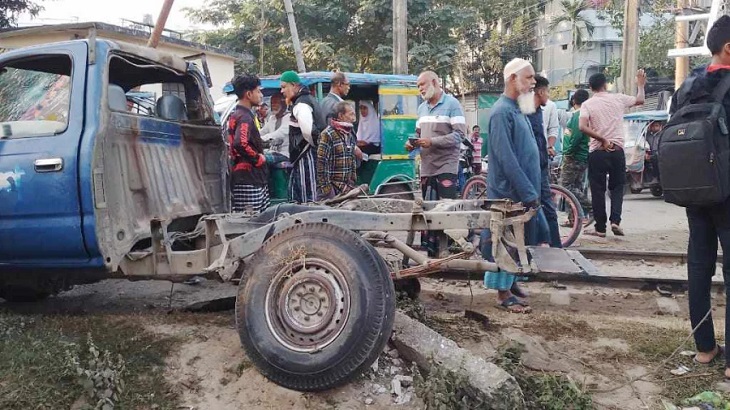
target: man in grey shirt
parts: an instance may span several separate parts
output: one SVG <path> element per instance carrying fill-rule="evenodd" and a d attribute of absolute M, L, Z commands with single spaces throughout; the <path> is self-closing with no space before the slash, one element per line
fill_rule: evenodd
<path fill-rule="evenodd" d="M 332 75 L 330 92 L 321 100 L 319 113 L 320 113 L 322 123 L 328 126 L 331 119 L 335 117 L 335 106 L 340 102 L 342 102 L 349 92 L 350 88 L 350 83 L 346 75 L 341 72 L 337 72 Z"/>
<path fill-rule="evenodd" d="M 460 148 L 461 142 L 467 131 L 465 116 L 457 99 L 445 93 L 441 88 L 438 76 L 434 72 L 426 71 L 418 77 L 417 84 L 424 101 L 418 108 L 418 118 L 416 126 L 416 132 L 419 138 L 414 141 L 406 143 L 406 148 L 409 152 L 419 147 L 421 158 L 420 180 L 424 200 L 453 199 L 457 198 L 457 177 Z M 429 231 L 428 235 L 422 235 L 422 244 L 428 248 L 429 255 L 436 256 L 438 247 L 437 234 L 433 231 Z"/>

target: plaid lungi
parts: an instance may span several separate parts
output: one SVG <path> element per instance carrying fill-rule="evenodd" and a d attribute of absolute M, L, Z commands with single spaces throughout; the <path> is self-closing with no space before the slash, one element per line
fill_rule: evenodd
<path fill-rule="evenodd" d="M 267 186 L 258 186 L 243 184 L 234 184 L 232 190 L 232 212 L 236 213 L 247 212 L 260 213 L 270 206 L 270 198 L 268 188 Z"/>
<path fill-rule="evenodd" d="M 289 197 L 291 201 L 298 203 L 305 203 L 317 201 L 316 176 L 316 166 L 314 150 L 308 149 L 298 159 L 293 165 L 292 171 L 290 175 L 289 186 Z"/>

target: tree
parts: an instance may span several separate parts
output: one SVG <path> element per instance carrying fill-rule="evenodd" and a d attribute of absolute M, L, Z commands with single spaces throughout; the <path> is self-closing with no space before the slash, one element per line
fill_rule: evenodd
<path fill-rule="evenodd" d="M 26 12 L 35 17 L 43 8 L 36 2 L 32 0 L 0 0 L 0 28 L 5 28 L 13 26 L 17 23 L 17 18 L 21 13 Z"/>
<path fill-rule="evenodd" d="M 294 2 L 296 18 L 308 68 L 312 70 L 328 70 L 390 72 L 392 51 L 392 0 L 309 0 Z M 186 10 L 192 20 L 218 25 L 222 28 L 209 32 L 193 33 L 194 39 L 204 43 L 254 55 L 257 60 L 261 57 L 260 42 L 264 38 L 264 73 L 277 73 L 295 67 L 290 37 L 282 2 L 278 0 L 209 0 L 202 8 Z M 470 21 L 469 9 L 461 5 L 459 0 L 409 0 L 409 71 L 414 73 L 428 67 L 444 74 L 448 73 L 458 47 L 460 27 Z M 262 24 L 261 11 L 263 6 L 266 24 Z"/>
<path fill-rule="evenodd" d="M 583 16 L 583 12 L 591 8 L 588 2 L 583 0 L 561 0 L 560 4 L 564 12 L 553 19 L 552 19 L 547 29 L 554 33 L 562 27 L 567 26 L 571 32 L 571 44 L 572 50 L 571 73 L 575 80 L 575 58 L 576 52 L 582 48 L 587 40 L 592 37 L 595 27 L 590 20 Z M 584 37 L 583 30 L 585 30 L 587 37 Z"/>

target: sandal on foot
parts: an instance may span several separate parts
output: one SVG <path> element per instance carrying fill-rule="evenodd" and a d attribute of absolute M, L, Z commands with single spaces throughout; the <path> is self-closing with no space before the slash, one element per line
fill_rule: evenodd
<path fill-rule="evenodd" d="M 718 349 L 717 353 L 713 356 L 711 360 L 707 362 L 701 362 L 697 360 L 696 355 L 693 358 L 693 362 L 696 364 L 703 366 L 710 366 L 714 365 L 717 361 L 723 358 L 725 353 L 725 347 L 722 345 L 717 345 Z"/>
<path fill-rule="evenodd" d="M 624 232 L 623 230 L 618 224 L 612 223 L 611 225 L 611 229 L 614 235 L 619 236 L 624 236 Z"/>
<path fill-rule="evenodd" d="M 585 235 L 594 236 L 602 238 L 606 238 L 606 232 L 602 232 L 594 230 L 590 230 L 592 231 L 585 231 Z"/>
<path fill-rule="evenodd" d="M 510 292 L 514 295 L 519 298 L 526 299 L 529 295 L 520 287 L 519 287 L 517 283 L 514 283 L 510 289 Z M 524 300 L 520 303 L 524 306 L 528 306 L 529 304 L 525 301 Z"/>
<path fill-rule="evenodd" d="M 521 301 L 514 296 L 510 296 L 510 297 L 501 302 L 498 306 L 499 307 L 512 313 L 531 313 L 531 308 Z"/>

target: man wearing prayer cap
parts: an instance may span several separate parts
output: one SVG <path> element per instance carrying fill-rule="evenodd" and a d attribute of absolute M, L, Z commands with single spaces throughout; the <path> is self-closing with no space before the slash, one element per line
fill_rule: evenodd
<path fill-rule="evenodd" d="M 319 112 L 320 106 L 307 87 L 303 86 L 297 73 L 293 71 L 287 71 L 282 74 L 280 80 L 282 93 L 286 99 L 292 102 L 292 110 L 289 127 L 289 158 L 293 167 L 289 182 L 289 199 L 298 203 L 312 202 L 317 200 L 316 177 L 316 148 L 319 136 L 326 126 L 322 122 Z"/>
<path fill-rule="evenodd" d="M 505 91 L 492 108 L 489 123 L 489 139 L 488 150 L 489 168 L 487 188 L 487 198 L 492 199 L 509 199 L 515 202 L 520 202 L 530 209 L 538 209 L 540 204 L 541 176 L 539 152 L 531 125 L 525 114 L 534 113 L 536 109 L 534 101 L 533 88 L 536 82 L 534 69 L 528 61 L 521 59 L 513 59 L 504 68 Z M 527 297 L 517 285 L 517 276 L 508 272 L 486 273 L 484 281 L 487 288 L 498 290 L 498 306 L 515 313 L 526 313 L 531 310 L 524 298 Z M 543 215 L 538 213 L 526 226 L 526 244 L 534 244 L 537 240 L 538 223 L 546 223 Z M 482 255 L 487 259 L 492 259 L 492 244 L 490 230 L 484 230 L 481 237 Z"/>

